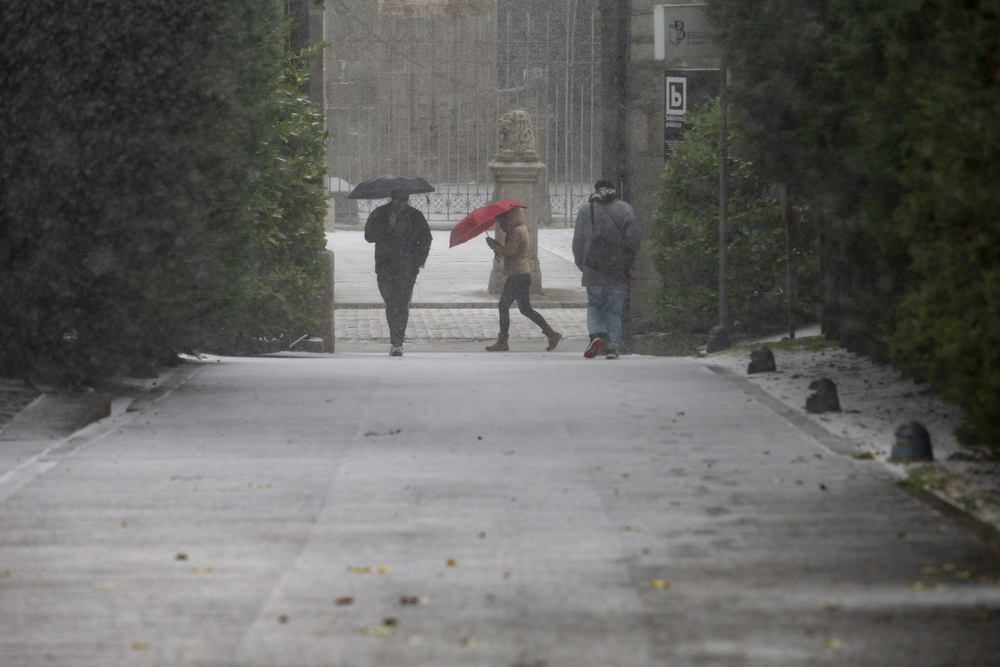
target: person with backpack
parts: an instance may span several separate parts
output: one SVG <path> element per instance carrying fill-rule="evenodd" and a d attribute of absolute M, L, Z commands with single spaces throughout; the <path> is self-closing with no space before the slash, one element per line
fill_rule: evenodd
<path fill-rule="evenodd" d="M 603 349 L 607 359 L 618 359 L 622 332 L 622 313 L 628 293 L 631 273 L 641 242 L 641 232 L 633 208 L 619 197 L 612 182 L 601 178 L 595 184 L 595 191 L 577 213 L 572 247 L 575 263 L 582 272 L 582 283 L 587 293 L 587 321 L 590 343 L 584 353 L 585 358 L 595 358 Z"/>

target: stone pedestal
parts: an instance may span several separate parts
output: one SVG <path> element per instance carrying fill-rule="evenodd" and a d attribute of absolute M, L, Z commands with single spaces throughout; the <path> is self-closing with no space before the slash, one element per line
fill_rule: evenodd
<path fill-rule="evenodd" d="M 538 234 L 539 212 L 537 203 L 540 199 L 540 178 L 544 173 L 545 165 L 537 160 L 528 162 L 510 161 L 499 155 L 497 160 L 491 161 L 488 165 L 494 181 L 494 200 L 498 201 L 507 198 L 520 202 L 527 207 L 524 211 L 525 221 L 529 233 L 530 245 L 529 264 L 531 268 L 531 282 L 530 293 L 535 294 L 542 294 L 542 279 L 538 256 Z M 490 276 L 488 290 L 492 294 L 499 294 L 502 290 L 505 280 L 500 262 L 495 260 Z M 496 226 L 496 237 L 499 242 L 504 243 L 504 233 Z"/>

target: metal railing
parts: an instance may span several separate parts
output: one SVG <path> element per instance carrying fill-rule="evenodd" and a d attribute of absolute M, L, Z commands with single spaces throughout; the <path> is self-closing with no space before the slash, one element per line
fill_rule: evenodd
<path fill-rule="evenodd" d="M 600 168 L 600 129 L 599 23 L 595 0 L 564 0 L 533 8 L 528 3 L 506 0 L 496 14 L 469 9 L 469 15 L 418 10 L 377 12 L 366 8 L 379 3 L 349 2 L 327 3 L 337 9 L 327 23 L 341 31 L 327 36 L 327 125 L 332 137 L 328 144 L 330 176 L 351 185 L 384 174 L 420 175 L 438 188 L 429 198 L 415 197 L 410 201 L 434 220 L 458 220 L 471 209 L 491 201 L 492 185 L 488 167 L 498 148 L 498 116 L 512 109 L 525 109 L 533 120 L 537 151 L 546 168 L 548 210 L 539 219 L 568 224 L 585 200 Z M 379 203 L 359 201 L 360 217 Z"/>

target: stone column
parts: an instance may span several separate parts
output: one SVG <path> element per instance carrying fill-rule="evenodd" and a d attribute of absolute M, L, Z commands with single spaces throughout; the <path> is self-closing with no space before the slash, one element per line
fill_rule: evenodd
<path fill-rule="evenodd" d="M 541 201 L 540 190 L 545 184 L 540 182 L 540 178 L 545 172 L 545 165 L 539 161 L 535 146 L 533 129 L 529 115 L 524 110 L 515 110 L 500 116 L 500 151 L 488 165 L 494 181 L 494 201 L 509 198 L 526 205 L 524 214 L 530 240 L 529 264 L 531 268 L 531 294 L 542 294 L 542 279 L 538 256 L 538 225 L 540 217 L 537 202 Z M 488 293 L 499 294 L 505 281 L 499 262 L 494 262 L 489 281 Z M 504 233 L 495 226 L 498 241 L 504 243 Z"/>

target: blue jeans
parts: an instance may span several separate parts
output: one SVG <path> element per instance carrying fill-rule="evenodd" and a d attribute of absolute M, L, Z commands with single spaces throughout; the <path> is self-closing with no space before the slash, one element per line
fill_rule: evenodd
<path fill-rule="evenodd" d="M 587 286 L 586 291 L 588 300 L 587 309 L 587 317 L 588 331 L 592 337 L 599 334 L 606 335 L 606 349 L 610 351 L 618 351 L 621 344 L 622 326 L 621 315 L 628 292 L 628 287 L 604 286 Z"/>

